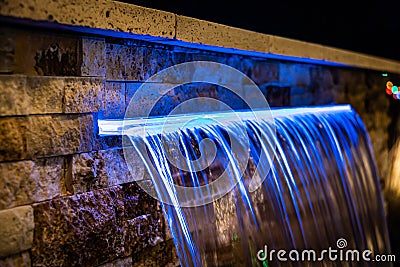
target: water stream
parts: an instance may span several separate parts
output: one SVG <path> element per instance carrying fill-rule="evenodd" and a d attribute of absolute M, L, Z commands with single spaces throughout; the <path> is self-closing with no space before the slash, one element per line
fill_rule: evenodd
<path fill-rule="evenodd" d="M 184 127 L 170 128 L 162 133 L 149 131 L 143 136 L 132 132 L 130 137 L 151 175 L 158 197 L 164 200 L 163 208 L 182 266 L 369 266 L 375 262 L 357 261 L 345 261 L 340 259 L 339 252 L 344 253 L 349 249 L 361 252 L 367 249 L 373 251 L 371 256 L 390 252 L 389 241 L 378 175 L 368 134 L 361 119 L 350 106 L 341 106 L 344 108 L 324 107 L 304 109 L 272 109 L 274 120 L 252 120 L 243 115 L 241 122 L 230 120 L 222 125 L 209 120 L 201 123 L 192 123 Z M 270 255 L 270 250 L 286 250 L 286 263 L 277 259 L 277 253 Z M 321 252 L 330 248 L 337 250 L 338 259 L 334 260 Z M 302 252 L 306 249 L 316 250 L 316 256 L 301 260 Z M 194 189 L 183 193 L 177 192 L 177 186 Z M 288 253 L 296 249 L 300 254 L 291 253 L 292 258 L 298 257 L 298 261 L 291 260 Z M 225 179 L 222 187 L 215 184 L 223 175 Z M 215 144 L 211 150 L 209 143 Z"/>

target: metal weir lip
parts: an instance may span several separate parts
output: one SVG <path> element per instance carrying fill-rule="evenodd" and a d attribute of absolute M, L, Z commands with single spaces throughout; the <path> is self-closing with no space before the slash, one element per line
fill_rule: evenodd
<path fill-rule="evenodd" d="M 277 108 L 271 108 L 271 110 L 246 110 L 228 111 L 214 112 L 179 114 L 163 116 L 157 116 L 145 118 L 141 118 L 109 119 L 98 119 L 99 136 L 112 136 L 121 135 L 124 133 L 133 136 L 139 136 L 143 137 L 143 127 L 146 127 L 146 135 L 158 134 L 162 132 L 171 132 L 183 129 L 189 129 L 217 123 L 222 126 L 241 121 L 260 119 L 270 119 L 271 113 L 273 118 L 292 116 L 302 114 L 332 113 L 339 112 L 352 111 L 352 107 L 348 104 L 343 105 L 321 106 L 293 107 Z"/>

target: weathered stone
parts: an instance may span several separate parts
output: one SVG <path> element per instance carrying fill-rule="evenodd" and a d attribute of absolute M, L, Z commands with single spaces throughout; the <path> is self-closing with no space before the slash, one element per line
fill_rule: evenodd
<path fill-rule="evenodd" d="M 0 184 L 3 185 L 0 192 L 0 209 L 4 209 L 46 200 L 61 195 L 64 189 L 63 164 L 63 159 L 59 157 L 52 158 L 46 158 L 33 161 L 27 160 L 25 161 L 9 162 L 0 163 Z"/>
<path fill-rule="evenodd" d="M 28 123 L 26 118 L 22 117 L 7 117 L 3 118 L 0 118 L 0 161 L 17 160 L 23 159 L 27 158 L 28 154 L 27 148 L 28 132 Z"/>
<path fill-rule="evenodd" d="M 123 185 L 123 196 L 125 207 L 125 219 L 133 219 L 142 215 L 151 214 L 154 218 L 158 219 L 161 214 L 161 207 L 159 201 L 148 194 L 135 182 L 130 182 L 132 183 L 127 183 Z"/>
<path fill-rule="evenodd" d="M 58 113 L 62 113 L 63 109 L 64 87 L 64 79 L 57 77 L 40 77 L 27 77 L 27 96 L 28 94 L 30 104 L 29 109 L 30 114 L 39 114 Z"/>
<path fill-rule="evenodd" d="M 126 255 L 134 254 L 150 246 L 154 246 L 161 242 L 165 241 L 164 225 L 162 223 L 163 221 L 157 213 L 158 218 L 157 218 L 150 214 L 145 214 L 132 219 L 125 221 L 125 251 Z"/>
<path fill-rule="evenodd" d="M 146 76 L 144 68 L 145 52 L 147 49 L 147 47 L 129 46 L 128 50 L 127 51 L 126 56 L 123 60 L 125 67 L 125 72 L 124 70 L 125 76 L 123 77 L 127 80 L 140 81 L 144 81 Z"/>
<path fill-rule="evenodd" d="M 91 114 L 83 114 L 79 115 L 53 115 L 33 116 L 29 117 L 30 124 L 29 145 L 30 154 L 36 157 L 42 157 L 46 156 L 70 154 L 80 152 L 89 151 L 92 149 L 93 135 L 93 119 Z"/>
<path fill-rule="evenodd" d="M 14 70 L 14 62 L 15 42 L 15 37 L 14 30 L 11 28 L 3 26 L 0 29 L 0 73 L 12 73 Z"/>
<path fill-rule="evenodd" d="M 69 78 L 65 80 L 65 92 L 64 109 L 64 113 L 74 113 L 95 112 L 103 109 L 104 107 L 103 103 L 104 99 L 104 83 L 102 79 L 98 78 Z"/>
<path fill-rule="evenodd" d="M 193 43 L 204 44 L 214 46 L 244 50 L 263 52 L 267 52 L 270 36 L 246 30 L 210 22 L 178 15 L 177 17 L 176 34 L 177 39 Z"/>
<path fill-rule="evenodd" d="M 30 196 L 33 192 L 31 192 L 31 188 L 25 184 L 30 182 L 29 181 L 33 168 L 34 163 L 31 161 L 20 161 L 16 162 L 12 162 L 0 163 L 0 183 L 2 186 L 0 193 L 0 209 L 4 209 L 24 204 L 28 204 L 33 201 Z"/>
<path fill-rule="evenodd" d="M 126 3 L 112 1 L 109 8 L 106 13 L 106 20 L 108 23 L 107 28 L 121 32 L 126 32 L 168 38 L 174 38 L 176 22 L 175 20 L 176 16 L 172 13 L 164 11 L 147 8 Z"/>
<path fill-rule="evenodd" d="M 276 36 L 271 36 L 268 40 L 268 52 L 275 55 L 285 55 L 297 57 L 301 57 L 309 59 L 323 59 L 327 50 L 327 54 L 330 52 L 329 48 L 323 46 L 319 44 L 315 44 L 297 40 Z"/>
<path fill-rule="evenodd" d="M 32 246 L 33 235 L 34 225 L 33 210 L 31 206 L 21 206 L 14 208 L 0 211 L 0 257 L 2 257 L 14 254 L 30 249 Z"/>
<path fill-rule="evenodd" d="M 122 119 L 125 114 L 125 83 L 110 82 L 106 82 L 105 88 L 104 109 L 101 113 L 101 117 L 105 119 L 111 118 L 114 119 Z"/>
<path fill-rule="evenodd" d="M 106 66 L 106 46 L 104 38 L 82 37 L 82 55 L 81 76 L 88 76 L 105 77 L 107 69 Z"/>
<path fill-rule="evenodd" d="M 131 54 L 134 53 L 134 48 L 122 45 L 116 44 L 106 43 L 106 58 L 107 66 L 106 79 L 111 80 L 121 80 L 126 78 L 126 69 L 125 71 L 126 62 L 132 58 Z M 130 70 L 130 74 L 131 73 L 136 70 Z M 136 76 L 135 79 L 136 81 L 138 76 Z"/>
<path fill-rule="evenodd" d="M 15 34 L 16 35 L 15 58 L 15 73 L 34 75 L 57 76 L 79 76 L 80 74 L 81 59 L 80 52 L 80 38 L 72 35 L 60 35 L 52 33 L 46 33 L 35 31 L 28 31 L 24 29 L 18 29 Z"/>
<path fill-rule="evenodd" d="M 98 266 L 99 267 L 132 267 L 132 257 L 125 257 L 127 258 L 119 259 L 115 260 L 115 261 L 103 264 Z"/>
<path fill-rule="evenodd" d="M 21 75 L 0 75 L 0 116 L 19 115 L 25 115 L 29 114 L 28 112 L 29 104 L 26 93 L 26 77 Z"/>
<path fill-rule="evenodd" d="M 11 52 L 13 53 L 15 49 L 15 30 L 11 27 L 7 27 L 3 25 L 2 26 L 0 29 L 0 51 L 3 52 Z"/>
<path fill-rule="evenodd" d="M 73 155 L 72 168 L 72 184 L 75 193 L 85 192 L 91 190 L 133 181 L 128 168 L 125 162 L 122 149 L 115 149 L 111 150 L 105 150 Z"/>
<path fill-rule="evenodd" d="M 177 267 L 181 266 L 176 251 L 174 244 L 171 239 L 168 241 L 162 242 L 152 247 L 150 247 L 138 253 L 132 255 L 133 261 L 133 267 L 157 267 L 161 266 L 170 267 Z"/>
<path fill-rule="evenodd" d="M 15 63 L 14 62 L 14 53 L 0 51 L 0 73 L 12 73 L 14 70 Z"/>
<path fill-rule="evenodd" d="M 153 75 L 166 68 L 169 67 L 170 61 L 170 54 L 168 50 L 164 49 L 159 49 L 150 47 L 146 47 L 143 51 L 143 74 L 142 76 L 143 80 L 146 80 Z"/>
<path fill-rule="evenodd" d="M 14 16 L 18 18 L 28 18 L 34 20 L 45 21 L 91 27 L 98 26 L 103 27 L 107 27 L 107 22 L 104 18 L 106 13 L 107 1 L 98 1 L 94 2 L 90 0 L 80 1 L 47 1 L 49 2 L 26 0 L 21 0 L 17 2 L 13 1 L 7 2 L 0 6 L 0 14 L 7 16 Z"/>
<path fill-rule="evenodd" d="M 6 258 L 0 259 L 0 266 L 5 267 L 31 267 L 31 262 L 30 253 L 27 251 L 21 253 L 5 257 Z"/>
<path fill-rule="evenodd" d="M 274 62 L 274 63 L 266 61 L 267 60 L 252 60 L 253 62 L 248 74 L 249 78 L 254 81 L 257 85 L 260 85 L 268 83 L 274 83 L 278 82 L 279 78 L 279 64 Z"/>
<path fill-rule="evenodd" d="M 124 236 L 123 228 L 124 208 L 122 198 L 121 189 L 118 185 L 107 189 L 97 190 L 72 196 L 57 198 L 34 205 L 35 227 L 34 239 L 32 247 L 32 266 L 96 266 L 103 263 L 109 262 L 121 257 L 124 252 Z"/>
<path fill-rule="evenodd" d="M 288 106 L 292 104 L 291 100 L 292 96 L 290 90 L 292 89 L 288 86 L 284 86 L 264 85 L 259 87 L 263 93 L 264 93 L 270 107 L 281 107 Z"/>
<path fill-rule="evenodd" d="M 282 63 L 279 67 L 279 81 L 280 85 L 284 86 L 309 87 L 311 83 L 310 74 L 310 68 L 308 65 L 304 64 L 292 64 Z"/>

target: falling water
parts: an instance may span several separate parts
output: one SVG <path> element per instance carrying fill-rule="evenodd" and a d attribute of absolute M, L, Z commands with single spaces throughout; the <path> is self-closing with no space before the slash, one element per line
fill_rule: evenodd
<path fill-rule="evenodd" d="M 360 118 L 349 105 L 341 108 L 323 107 L 304 109 L 281 109 L 271 110 L 275 121 L 243 119 L 244 128 L 236 121 L 232 120 L 223 125 L 210 122 L 191 124 L 186 127 L 172 128 L 162 133 L 149 132 L 144 137 L 131 133 L 130 139 L 139 152 L 149 171 L 159 198 L 166 200 L 163 207 L 182 266 L 279 266 L 277 258 L 261 260 L 257 259 L 257 253 L 266 246 L 271 250 L 312 249 L 319 252 L 330 247 L 337 249 L 337 240 L 344 239 L 347 243 L 346 249 L 362 251 L 368 249 L 375 254 L 390 253 L 389 243 L 380 185 L 368 134 Z M 344 266 L 344 262 L 328 260 L 326 256 L 322 262 L 292 262 L 292 266 Z M 219 178 L 226 171 L 230 190 L 222 192 L 206 186 Z M 194 195 L 177 197 L 176 185 L 203 189 L 192 191 Z M 215 151 L 209 152 L 202 143 L 206 139 L 214 143 Z M 202 205 L 188 205 L 193 198 L 205 200 Z M 357 266 L 368 263 L 360 261 L 346 264 Z M 241 127 L 246 131 L 246 139 L 239 135 Z M 239 143 L 240 148 L 233 151 L 232 142 Z M 211 162 L 207 158 L 207 153 L 215 156 Z M 206 168 L 197 168 L 204 163 L 208 163 Z M 261 185 L 254 189 L 254 181 Z"/>

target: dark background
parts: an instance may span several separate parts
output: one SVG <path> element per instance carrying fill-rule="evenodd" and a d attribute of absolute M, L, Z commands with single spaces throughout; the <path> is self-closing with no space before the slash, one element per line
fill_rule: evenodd
<path fill-rule="evenodd" d="M 124 2 L 167 11 L 178 14 L 250 30 L 257 32 L 300 40 L 377 56 L 400 61 L 400 6 L 400 1 L 379 1 L 373 0 L 357 3 L 359 1 L 328 1 L 310 2 L 305 0 L 293 2 L 278 0 L 270 1 L 266 0 L 262 1 L 249 0 L 245 1 L 223 1 L 213 0 L 192 1 L 172 0 L 168 1 L 158 0 L 121 0 Z"/>

